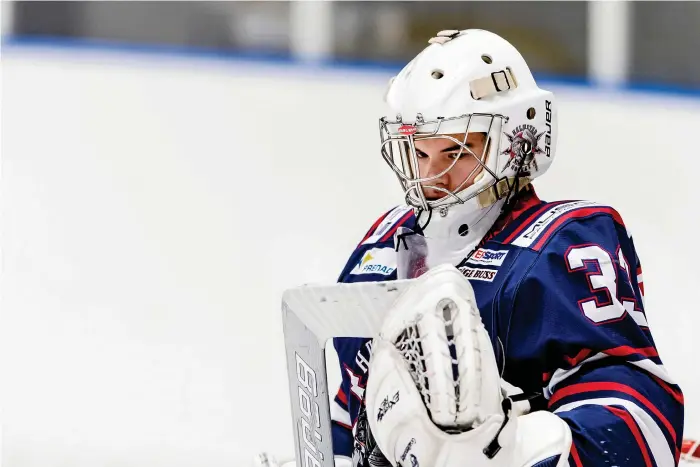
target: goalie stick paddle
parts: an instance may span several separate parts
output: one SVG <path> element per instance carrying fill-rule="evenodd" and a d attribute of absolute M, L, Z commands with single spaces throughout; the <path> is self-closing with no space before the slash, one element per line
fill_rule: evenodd
<path fill-rule="evenodd" d="M 331 433 L 331 421 L 325 350 L 326 342 L 333 337 L 356 337 L 373 338 L 378 332 L 385 316 L 393 303 L 413 280 L 400 280 L 387 282 L 340 284 L 325 286 L 303 286 L 285 291 L 282 298 L 282 315 L 294 431 L 296 466 L 301 467 L 334 467 Z"/>

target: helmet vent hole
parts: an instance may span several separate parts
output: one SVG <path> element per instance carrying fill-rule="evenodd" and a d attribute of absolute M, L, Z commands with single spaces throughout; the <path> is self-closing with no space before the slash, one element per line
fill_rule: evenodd
<path fill-rule="evenodd" d="M 437 80 L 438 80 L 444 77 L 444 72 L 438 69 L 436 69 L 431 72 L 431 77 Z"/>
<path fill-rule="evenodd" d="M 486 54 L 482 54 L 481 59 L 487 64 L 492 64 L 493 62 L 493 60 L 491 56 Z"/>
<path fill-rule="evenodd" d="M 533 120 L 536 114 L 536 113 L 535 109 L 532 107 L 528 109 L 526 114 L 528 119 Z"/>

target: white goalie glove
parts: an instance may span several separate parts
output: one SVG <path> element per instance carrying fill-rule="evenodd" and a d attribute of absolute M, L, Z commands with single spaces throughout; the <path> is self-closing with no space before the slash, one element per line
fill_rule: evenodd
<path fill-rule="evenodd" d="M 471 285 L 455 267 L 445 265 L 433 269 L 424 275 L 398 299 L 383 325 L 380 335 L 375 340 L 366 390 L 366 409 L 372 434 L 383 454 L 391 464 L 404 466 L 463 467 L 467 461 L 471 467 L 528 467 L 549 458 L 552 466 L 567 466 L 572 434 L 567 424 L 556 415 L 543 411 L 525 414 L 530 405 L 522 401 L 528 408 L 515 407 L 503 387 L 491 342 L 482 322 Z"/>

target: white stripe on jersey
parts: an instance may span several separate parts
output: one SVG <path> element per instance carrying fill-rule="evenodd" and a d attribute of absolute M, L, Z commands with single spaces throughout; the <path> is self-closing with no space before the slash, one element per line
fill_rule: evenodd
<path fill-rule="evenodd" d="M 650 449 L 656 465 L 660 467 L 672 467 L 676 465 L 673 453 L 662 431 L 652 417 L 643 409 L 631 401 L 619 398 L 598 398 L 596 399 L 588 399 L 566 404 L 558 408 L 554 413 L 559 413 L 569 411 L 581 406 L 591 405 L 608 406 L 619 406 L 624 407 L 633 418 L 638 426 Z M 614 448 L 616 446 L 611 446 L 607 449 Z"/>
<path fill-rule="evenodd" d="M 591 201 L 575 201 L 556 205 L 542 214 L 511 243 L 521 247 L 530 247 L 539 236 L 545 231 L 547 227 L 558 218 L 568 212 L 579 208 L 591 206 L 602 206 L 601 204 Z"/>
<path fill-rule="evenodd" d="M 338 422 L 346 426 L 352 426 L 350 417 L 349 412 L 340 405 L 337 401 L 333 400 L 330 405 L 331 420 Z"/>
<path fill-rule="evenodd" d="M 582 361 L 581 363 L 567 370 L 559 369 L 555 371 L 548 385 L 543 389 L 544 397 L 548 400 L 550 399 L 554 391 L 554 387 L 580 370 L 583 365 L 592 362 L 608 357 L 608 355 L 600 353 Z"/>
<path fill-rule="evenodd" d="M 627 363 L 637 366 L 650 374 L 657 377 L 662 380 L 670 384 L 674 385 L 678 384 L 674 380 L 669 374 L 663 365 L 659 365 L 648 359 L 645 359 L 637 361 L 631 361 Z"/>
<path fill-rule="evenodd" d="M 588 363 L 594 362 L 611 356 L 604 353 L 599 353 L 584 360 L 577 365 L 567 370 L 561 369 L 557 369 L 553 374 L 547 386 L 543 390 L 544 396 L 548 401 L 554 392 L 554 388 L 560 383 L 579 371 L 582 366 Z M 636 361 L 627 361 L 624 363 L 636 366 L 648 373 L 670 384 L 676 384 L 668 373 L 663 365 L 659 365 L 649 359 L 643 359 Z"/>

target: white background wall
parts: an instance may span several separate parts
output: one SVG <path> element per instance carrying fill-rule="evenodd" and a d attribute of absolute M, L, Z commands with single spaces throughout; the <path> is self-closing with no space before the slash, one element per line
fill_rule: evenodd
<path fill-rule="evenodd" d="M 333 282 L 357 240 L 379 214 L 400 200 L 398 185 L 378 154 L 377 119 L 384 111 L 381 99 L 389 75 L 375 72 L 313 70 L 274 66 L 174 60 L 13 50 L 2 51 L 2 319 L 0 337 L 3 365 L 3 460 L 8 467 L 61 466 L 239 466 L 259 450 L 293 452 L 279 307 L 281 291 L 306 282 Z M 700 433 L 700 378 L 697 372 L 699 250 L 694 234 L 700 229 L 696 137 L 700 125 L 700 101 L 636 95 L 623 96 L 555 87 L 560 99 L 561 134 L 557 158 L 550 172 L 537 184 L 542 198 L 591 198 L 616 206 L 633 230 L 644 265 L 648 316 L 667 367 L 687 393 L 689 432 Z"/>

